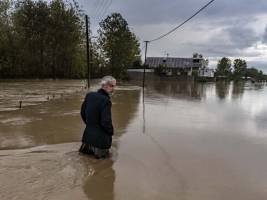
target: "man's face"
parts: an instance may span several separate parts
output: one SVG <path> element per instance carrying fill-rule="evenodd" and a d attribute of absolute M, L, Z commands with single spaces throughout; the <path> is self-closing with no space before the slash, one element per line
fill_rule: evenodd
<path fill-rule="evenodd" d="M 104 86 L 105 91 L 109 93 L 111 95 L 114 93 L 116 85 L 116 81 L 111 81 L 113 82 L 110 82 Z"/>

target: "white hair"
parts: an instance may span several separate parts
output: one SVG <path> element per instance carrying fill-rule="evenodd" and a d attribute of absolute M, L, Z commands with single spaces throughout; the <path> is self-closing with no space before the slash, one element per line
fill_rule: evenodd
<path fill-rule="evenodd" d="M 102 87 L 106 85 L 115 81 L 117 80 L 113 77 L 111 76 L 104 76 L 101 80 L 100 82 L 101 86 Z"/>

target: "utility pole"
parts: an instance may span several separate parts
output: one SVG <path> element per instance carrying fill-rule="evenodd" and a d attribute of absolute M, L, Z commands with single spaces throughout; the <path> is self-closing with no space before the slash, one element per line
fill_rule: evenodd
<path fill-rule="evenodd" d="M 87 61 L 87 88 L 90 88 L 90 55 L 89 50 L 90 52 L 89 47 L 89 25 L 88 20 L 89 22 L 88 15 L 85 15 L 86 25 L 86 45 Z"/>
<path fill-rule="evenodd" d="M 146 70 L 145 72 L 146 66 L 147 50 L 147 46 L 149 41 L 145 41 L 145 60 L 144 64 L 143 79 L 143 87 L 142 92 L 143 90 L 142 94 L 142 98 L 143 102 L 142 100 L 143 104 L 142 103 L 143 107 L 143 133 L 145 133 L 145 105 L 144 96 L 145 98 L 144 94 L 145 95 L 144 91 L 145 81 L 145 76 Z"/>
<path fill-rule="evenodd" d="M 90 73 L 90 78 L 93 79 L 93 54 L 92 43 L 92 39 L 91 41 L 92 35 L 90 39 L 89 37 L 89 46 L 90 60 L 90 64 L 89 62 L 90 65 L 89 70 L 90 68 L 90 72 L 89 75 Z"/>
<path fill-rule="evenodd" d="M 147 46 L 149 41 L 145 41 L 145 60 L 144 65 L 143 78 L 143 89 L 144 91 L 145 81 L 145 76 L 146 70 L 145 72 L 146 67 L 146 63 L 147 51 Z"/>

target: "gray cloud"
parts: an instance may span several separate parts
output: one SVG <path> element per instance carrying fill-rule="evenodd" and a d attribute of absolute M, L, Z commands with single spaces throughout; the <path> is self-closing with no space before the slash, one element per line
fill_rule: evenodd
<path fill-rule="evenodd" d="M 161 56 L 167 51 L 170 55 L 180 57 L 191 56 L 193 52 L 198 52 L 212 59 L 225 56 L 230 57 L 251 58 L 253 65 L 258 66 L 265 69 L 265 62 L 262 61 L 263 51 L 255 50 L 247 50 L 260 42 L 267 44 L 267 25 L 262 23 L 264 15 L 266 17 L 267 4 L 267 0 L 216 0 L 210 6 L 188 23 L 184 25 L 181 29 L 176 31 L 167 37 L 161 40 L 149 45 L 148 56 Z M 160 0 L 147 0 L 143 1 L 139 0 L 123 0 L 119 1 L 113 0 L 112 5 L 107 10 L 107 14 L 114 12 L 120 12 L 127 21 L 132 29 L 136 34 L 140 41 L 153 39 L 158 36 L 170 30 L 185 20 L 210 0 L 196 0 L 178 1 L 168 0 L 164 1 Z M 92 17 L 92 31 L 96 33 L 97 25 L 102 17 L 100 13 L 97 17 L 93 16 L 101 12 L 101 4 L 104 11 L 109 0 L 96 0 L 92 1 L 86 0 L 79 0 L 88 14 Z M 261 60 L 256 60 L 261 57 Z"/>
<path fill-rule="evenodd" d="M 247 63 L 249 67 L 255 67 L 260 70 L 261 70 L 265 73 L 267 74 L 267 62 L 259 61 L 248 61 Z"/>
<path fill-rule="evenodd" d="M 229 27 L 224 30 L 225 34 L 228 34 L 229 36 L 230 42 L 231 42 L 233 47 L 239 49 L 241 49 L 246 48 L 251 46 L 261 39 L 261 37 L 257 35 L 253 29 L 251 28 L 245 27 L 243 24 L 237 25 L 236 24 Z"/>
<path fill-rule="evenodd" d="M 266 25 L 265 31 L 263 35 L 263 43 L 267 44 L 267 27 Z"/>
<path fill-rule="evenodd" d="M 193 47 L 204 54 L 211 56 L 238 56 L 253 57 L 262 55 L 258 52 L 243 52 L 248 48 L 254 45 L 259 41 L 260 41 L 262 36 L 258 35 L 251 27 L 245 27 L 249 23 L 253 23 L 255 19 L 251 18 L 249 19 L 243 18 L 245 19 L 236 19 L 231 21 L 227 19 L 218 21 L 214 20 L 209 23 L 209 25 L 204 25 L 202 21 L 200 27 L 191 24 L 196 35 L 202 35 L 195 40 L 193 37 L 191 42 L 183 42 L 182 44 L 185 48 L 185 46 L 189 46 Z M 209 36 L 207 40 L 200 40 L 204 36 L 201 34 L 206 32 Z M 209 33 L 209 31 L 220 28 L 220 31 L 216 33 Z"/>
<path fill-rule="evenodd" d="M 249 57 L 253 58 L 254 57 L 258 57 L 262 55 L 260 52 L 246 52 L 241 49 L 238 48 L 239 45 L 236 46 L 235 44 L 227 44 L 219 43 L 219 41 L 214 41 L 213 39 L 213 42 L 208 44 L 202 44 L 188 43 L 183 45 L 184 47 L 189 46 L 194 47 L 194 52 L 199 52 L 203 54 L 204 56 L 213 57 L 245 57 L 249 58 Z"/>
<path fill-rule="evenodd" d="M 113 5 L 110 11 L 116 11 L 120 12 L 133 24 L 149 24 L 172 23 L 178 23 L 187 18 L 191 15 L 197 10 L 209 1 L 207 0 L 197 0 L 177 1 L 165 0 L 167 1 L 157 0 L 148 0 L 144 1 L 138 0 L 133 1 L 131 0 L 124 0 L 113 4 Z M 216 0 L 203 12 L 198 15 L 198 18 L 224 18 L 246 16 L 252 16 L 256 14 L 262 13 L 266 13 L 267 7 L 267 0 L 257 0 L 255 3 L 255 0 L 226 0 L 222 1 L 220 0 Z"/>
<path fill-rule="evenodd" d="M 113 1 L 106 13 L 107 14 L 114 12 L 120 12 L 127 20 L 132 25 L 156 24 L 167 23 L 179 23 L 181 22 L 190 16 L 201 7 L 210 0 L 196 0 L 178 1 L 168 0 L 164 1 L 160 0 L 134 0 L 125 0 L 117 1 L 113 0 Z M 251 16 L 262 13 L 266 13 L 267 7 L 267 1 L 265 0 L 245 0 L 216 0 L 205 10 L 197 16 L 198 19 L 205 18 L 203 19 L 226 18 L 246 16 Z M 85 0 L 79 0 L 84 9 L 87 13 L 90 16 L 94 19 L 96 15 L 104 14 L 104 10 L 109 6 L 109 0 L 97 0 L 93 1 Z"/>

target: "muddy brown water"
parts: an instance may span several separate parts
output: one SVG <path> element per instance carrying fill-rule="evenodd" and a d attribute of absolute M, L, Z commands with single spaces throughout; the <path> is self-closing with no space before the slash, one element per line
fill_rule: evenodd
<path fill-rule="evenodd" d="M 25 200 L 33 199 L 64 200 L 72 199 L 113 200 L 137 199 L 170 200 L 255 200 L 267 198 L 267 103 L 267 88 L 265 84 L 238 83 L 200 83 L 167 81 L 147 82 L 144 99 L 140 83 L 134 82 L 119 84 L 113 98 L 113 121 L 116 132 L 114 137 L 112 148 L 112 158 L 103 160 L 96 160 L 84 155 L 80 155 L 77 151 L 84 126 L 79 115 L 80 106 L 86 92 L 83 88 L 85 81 L 5 81 L 0 83 L 0 200 L 16 199 Z M 22 98 L 26 103 L 21 110 L 17 108 L 17 101 Z M 94 82 L 91 90 L 96 90 L 98 85 Z M 51 99 L 46 99 L 50 95 Z"/>

